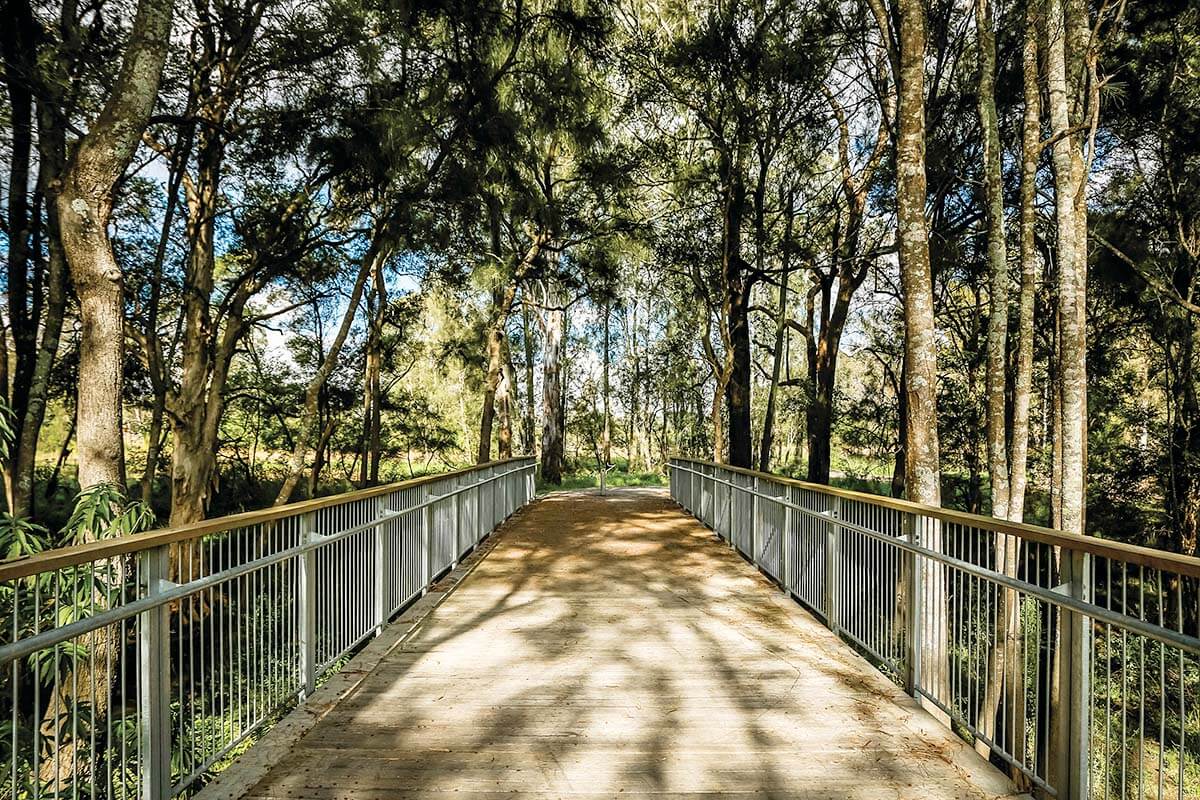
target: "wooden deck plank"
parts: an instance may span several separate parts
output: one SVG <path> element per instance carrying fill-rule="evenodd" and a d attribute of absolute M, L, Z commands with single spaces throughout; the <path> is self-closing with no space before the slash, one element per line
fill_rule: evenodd
<path fill-rule="evenodd" d="M 1018 795 L 1010 782 L 659 492 L 624 490 L 609 495 L 563 493 L 541 500 L 508 522 L 485 558 L 302 737 L 244 797 L 260 800 L 432 798 L 453 793 L 473 798 L 591 798 L 638 795 L 695 800 L 704 797 L 883 798 L 992 798 Z"/>

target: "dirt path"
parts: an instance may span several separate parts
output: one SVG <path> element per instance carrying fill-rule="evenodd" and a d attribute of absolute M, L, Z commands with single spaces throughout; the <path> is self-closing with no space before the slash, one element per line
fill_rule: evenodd
<path fill-rule="evenodd" d="M 247 796 L 255 798 L 425 798 L 450 794 L 484 797 L 608 797 L 649 794 L 661 797 L 751 795 L 766 797 L 955 799 L 1003 797 L 1014 791 L 1005 779 L 667 498 L 661 490 L 628 489 L 602 497 L 590 491 L 555 494 L 536 502 L 505 523 L 492 549 L 434 610 L 284 756 Z"/>

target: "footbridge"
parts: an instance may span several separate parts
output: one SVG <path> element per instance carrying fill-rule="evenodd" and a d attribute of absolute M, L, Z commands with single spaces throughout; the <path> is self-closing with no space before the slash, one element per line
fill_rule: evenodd
<path fill-rule="evenodd" d="M 519 458 L 385 487 L 50 552 L 0 565 L 0 752 L 6 761 L 0 795 L 24 798 L 333 798 L 739 796 L 815 798 L 1195 797 L 1200 761 L 1200 643 L 1195 632 L 1200 561 L 1170 554 L 804 483 L 691 459 L 670 461 L 670 488 L 559 493 L 534 499 L 533 459 Z"/>

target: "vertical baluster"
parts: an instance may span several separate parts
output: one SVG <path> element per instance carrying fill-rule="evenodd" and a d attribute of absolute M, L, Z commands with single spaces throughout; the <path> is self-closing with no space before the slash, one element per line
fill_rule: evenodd
<path fill-rule="evenodd" d="M 143 800 L 162 800 L 170 795 L 171 781 L 170 766 L 171 730 L 169 685 L 170 663 L 169 634 L 169 615 L 167 605 L 161 604 L 140 614 L 138 630 L 139 676 L 138 674 L 141 760 L 141 783 Z M 158 546 L 139 553 L 142 591 L 147 598 L 159 595 L 166 589 L 169 570 L 168 546 Z"/>
<path fill-rule="evenodd" d="M 316 643 L 317 639 L 317 608 L 316 603 L 317 555 L 315 547 L 302 552 L 298 562 L 299 584 L 298 588 L 299 616 L 299 676 L 303 698 L 309 698 L 315 690 L 317 663 Z M 307 544 L 314 541 L 316 536 L 314 512 L 300 517 L 299 538 L 300 544 Z"/>

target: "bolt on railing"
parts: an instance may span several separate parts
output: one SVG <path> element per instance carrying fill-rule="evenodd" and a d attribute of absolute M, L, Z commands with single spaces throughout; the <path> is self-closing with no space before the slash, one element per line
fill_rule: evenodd
<path fill-rule="evenodd" d="M 190 793 L 256 735 L 305 698 L 361 644 L 379 633 L 392 617 L 425 592 L 509 515 L 534 498 L 534 461 L 525 456 L 456 472 L 153 532 L 60 549 L 0 565 L 0 688 L 0 796 L 18 798 L 75 797 L 157 800 Z"/>
<path fill-rule="evenodd" d="M 823 486 L 694 459 L 673 458 L 669 463 L 670 495 L 927 708 L 958 731 L 1021 786 L 1043 796 L 1066 798 L 1198 798 L 1200 787 L 1200 559 L 1115 542 Z"/>

